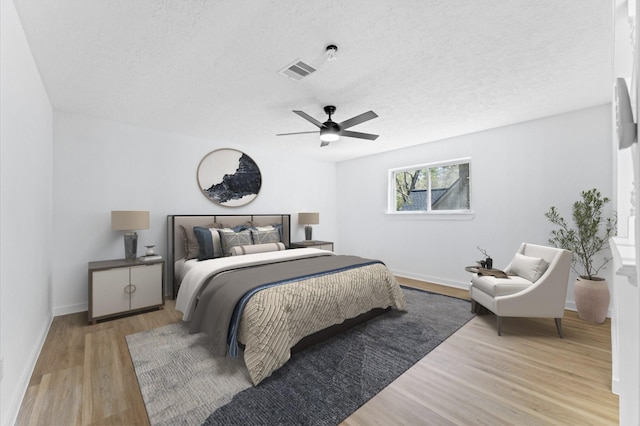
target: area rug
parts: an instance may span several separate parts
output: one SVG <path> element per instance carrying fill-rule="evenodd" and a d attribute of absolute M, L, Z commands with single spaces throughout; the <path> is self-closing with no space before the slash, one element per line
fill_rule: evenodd
<path fill-rule="evenodd" d="M 254 388 L 241 359 L 213 357 L 205 335 L 189 335 L 186 327 L 179 323 L 128 336 L 127 341 L 151 425 L 337 425 L 472 318 L 468 301 L 403 287 L 408 307 L 407 313 L 391 311 L 294 355 L 288 363 Z"/>

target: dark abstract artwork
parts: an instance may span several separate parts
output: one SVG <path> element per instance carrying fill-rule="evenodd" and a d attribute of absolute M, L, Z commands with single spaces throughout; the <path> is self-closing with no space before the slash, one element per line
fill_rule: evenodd
<path fill-rule="evenodd" d="M 201 162 L 198 168 L 198 183 L 205 196 L 215 203 L 225 206 L 242 206 L 252 201 L 257 195 L 261 187 L 261 173 L 256 163 L 247 155 L 239 151 L 231 149 L 220 149 L 207 154 Z"/>

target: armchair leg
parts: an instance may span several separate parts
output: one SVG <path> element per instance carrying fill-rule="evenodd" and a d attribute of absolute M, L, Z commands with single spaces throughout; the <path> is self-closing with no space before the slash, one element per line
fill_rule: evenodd
<path fill-rule="evenodd" d="M 560 338 L 564 338 L 562 331 L 561 320 L 561 318 L 554 318 L 557 330 L 560 337 Z"/>
<path fill-rule="evenodd" d="M 477 313 L 477 302 L 473 299 L 471 299 L 471 312 L 473 313 Z"/>
<path fill-rule="evenodd" d="M 501 329 L 502 321 L 502 317 L 496 315 L 497 319 L 497 330 L 498 336 L 501 336 Z"/>

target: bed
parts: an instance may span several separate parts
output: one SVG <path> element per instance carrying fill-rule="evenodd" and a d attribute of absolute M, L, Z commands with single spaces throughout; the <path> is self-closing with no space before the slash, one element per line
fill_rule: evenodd
<path fill-rule="evenodd" d="M 380 261 L 336 254 L 329 251 L 311 248 L 287 249 L 290 244 L 290 215 L 264 215 L 168 216 L 170 268 L 168 275 L 176 298 L 176 310 L 181 312 L 192 333 L 205 332 L 213 343 L 214 355 L 235 357 L 242 355 L 254 386 L 258 384 L 287 362 L 291 353 L 354 324 L 391 309 L 406 310 L 403 293 L 389 269 Z"/>

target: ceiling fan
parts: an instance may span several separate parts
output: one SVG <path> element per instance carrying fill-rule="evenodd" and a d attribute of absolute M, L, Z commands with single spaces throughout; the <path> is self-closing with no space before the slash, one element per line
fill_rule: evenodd
<path fill-rule="evenodd" d="M 321 147 L 329 145 L 329 143 L 337 140 L 342 136 L 365 139 L 372 140 L 376 140 L 378 135 L 347 130 L 349 128 L 377 117 L 379 116 L 372 111 L 366 112 L 339 123 L 332 121 L 331 117 L 336 111 L 336 106 L 325 106 L 324 111 L 329 116 L 327 121 L 323 123 L 319 121 L 302 111 L 298 110 L 293 110 L 294 113 L 310 122 L 319 128 L 319 132 L 315 131 L 289 133 L 277 134 L 276 136 L 316 133 L 320 133 Z"/>

